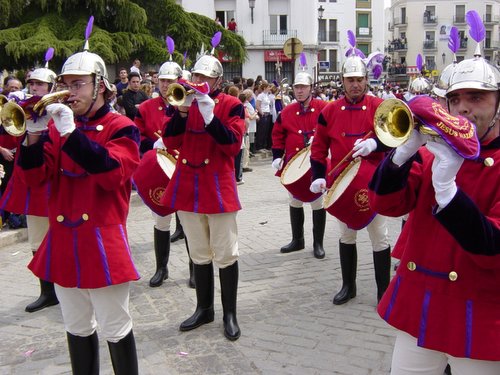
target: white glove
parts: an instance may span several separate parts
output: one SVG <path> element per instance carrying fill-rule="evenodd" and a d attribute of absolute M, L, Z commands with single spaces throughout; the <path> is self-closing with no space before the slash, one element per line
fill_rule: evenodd
<path fill-rule="evenodd" d="M 397 147 L 395 152 L 392 157 L 393 163 L 400 167 L 408 160 L 417 152 L 419 148 L 427 142 L 428 138 L 427 136 L 423 135 L 415 129 L 413 129 L 410 138 L 403 144 Z"/>
<path fill-rule="evenodd" d="M 354 153 L 353 153 L 352 157 L 355 158 L 359 156 L 363 156 L 363 157 L 367 156 L 371 153 L 376 150 L 377 146 L 377 142 L 373 138 L 369 138 L 365 140 L 359 139 L 356 140 L 353 149 Z"/>
<path fill-rule="evenodd" d="M 24 92 L 22 91 L 15 91 L 8 94 L 8 99 L 13 99 L 17 102 L 24 100 L 25 100 L 26 96 Z"/>
<path fill-rule="evenodd" d="M 195 96 L 194 94 L 190 94 L 185 97 L 185 100 L 182 106 L 178 106 L 181 107 L 190 107 L 192 103 L 195 98 Z"/>
<path fill-rule="evenodd" d="M 160 137 L 155 141 L 153 145 L 153 149 L 166 149 L 166 146 L 165 146 L 162 138 Z"/>
<path fill-rule="evenodd" d="M 34 120 L 30 119 L 31 120 L 26 120 L 26 129 L 28 133 L 39 133 L 47 129 L 47 125 L 50 119 L 51 118 L 47 115 L 43 116 L 36 119 L 36 123 Z"/>
<path fill-rule="evenodd" d="M 322 192 L 326 191 L 326 180 L 323 178 L 318 178 L 313 181 L 310 186 L 310 191 L 313 193 L 322 193 Z"/>
<path fill-rule="evenodd" d="M 280 170 L 282 165 L 282 158 L 277 158 L 272 161 L 272 168 L 274 168 L 276 170 Z"/>
<path fill-rule="evenodd" d="M 47 113 L 53 118 L 56 128 L 62 136 L 67 135 L 71 133 L 75 130 L 75 124 L 72 110 L 67 106 L 63 104 L 57 103 L 47 105 L 46 109 Z"/>
<path fill-rule="evenodd" d="M 435 192 L 436 201 L 441 208 L 444 208 L 453 198 L 457 192 L 457 188 L 455 178 L 464 160 L 464 159 L 455 152 L 447 143 L 441 142 L 429 141 L 426 146 L 429 151 L 434 154 L 435 158 L 432 165 L 432 182 Z"/>
<path fill-rule="evenodd" d="M 198 103 L 198 107 L 206 125 L 210 124 L 213 119 L 214 116 L 213 111 L 215 106 L 215 102 L 213 100 L 208 94 L 206 95 L 196 94 L 196 98 Z"/>

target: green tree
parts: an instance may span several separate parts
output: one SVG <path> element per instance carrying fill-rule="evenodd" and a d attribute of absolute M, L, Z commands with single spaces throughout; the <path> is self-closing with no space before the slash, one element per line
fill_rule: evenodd
<path fill-rule="evenodd" d="M 219 27 L 209 18 L 193 13 L 187 13 L 173 0 L 84 0 L 0 0 L 0 12 L 3 16 L 0 21 L 0 66 L 8 69 L 29 67 L 42 64 L 43 57 L 48 47 L 55 48 L 55 56 L 50 66 L 60 66 L 69 55 L 82 50 L 86 24 L 91 15 L 95 17 L 93 31 L 89 40 L 90 50 L 98 54 L 109 64 L 131 60 L 136 56 L 149 63 L 159 64 L 167 60 L 168 54 L 165 44 L 165 35 L 170 35 L 176 42 L 175 60 L 181 64 L 183 51 L 188 51 L 189 58 L 194 59 L 202 44 L 208 45 L 213 34 L 217 31 L 223 31 L 223 36 L 220 48 L 226 53 L 241 61 L 246 58 L 245 41 L 241 37 Z"/>

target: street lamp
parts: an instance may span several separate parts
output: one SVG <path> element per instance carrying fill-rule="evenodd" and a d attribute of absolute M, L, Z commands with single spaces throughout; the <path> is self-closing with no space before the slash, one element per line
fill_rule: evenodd
<path fill-rule="evenodd" d="M 321 4 L 320 7 L 317 9 L 318 13 L 318 18 L 319 20 L 323 19 L 324 8 L 323 8 Z"/>
<path fill-rule="evenodd" d="M 253 12 L 253 11 L 255 7 L 255 0 L 249 0 L 249 6 L 251 10 L 251 21 L 252 25 L 254 21 Z"/>
<path fill-rule="evenodd" d="M 446 55 L 443 51 L 442 56 L 441 54 L 443 64 L 445 64 L 446 59 Z"/>

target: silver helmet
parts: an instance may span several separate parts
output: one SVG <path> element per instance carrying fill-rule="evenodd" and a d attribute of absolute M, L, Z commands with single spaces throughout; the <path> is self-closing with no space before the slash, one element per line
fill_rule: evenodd
<path fill-rule="evenodd" d="M 451 76 L 453 73 L 456 66 L 456 63 L 452 63 L 445 67 L 441 73 L 437 82 L 434 86 L 432 90 L 434 94 L 442 98 L 446 98 L 446 90 L 448 89 L 450 81 Z"/>
<path fill-rule="evenodd" d="M 111 91 L 111 87 L 108 78 L 107 70 L 103 59 L 98 55 L 85 50 L 85 51 L 73 54 L 67 59 L 62 68 L 59 77 L 67 75 L 88 75 L 95 74 L 96 78 L 96 82 L 102 78 L 107 89 Z"/>
<path fill-rule="evenodd" d="M 409 92 L 414 95 L 429 94 L 431 90 L 432 86 L 430 82 L 426 79 L 423 77 L 417 77 L 410 83 Z"/>
<path fill-rule="evenodd" d="M 365 63 L 360 56 L 352 55 L 347 58 L 342 67 L 342 77 L 365 77 L 369 74 Z"/>
<path fill-rule="evenodd" d="M 27 82 L 34 80 L 47 83 L 49 84 L 53 84 L 55 82 L 57 75 L 51 70 L 47 68 L 36 68 L 31 74 Z"/>
<path fill-rule="evenodd" d="M 171 80 L 179 78 L 182 74 L 182 70 L 181 68 L 176 62 L 172 61 L 168 61 L 163 64 L 162 65 L 159 70 L 158 77 L 160 79 L 171 79 Z"/>
<path fill-rule="evenodd" d="M 191 72 L 194 74 L 201 74 L 213 78 L 221 77 L 223 74 L 223 69 L 222 65 L 218 59 L 211 55 L 202 55 L 196 62 Z"/>
<path fill-rule="evenodd" d="M 182 79 L 189 81 L 191 81 L 192 76 L 190 71 L 183 69 L 182 72 Z"/>
<path fill-rule="evenodd" d="M 300 85 L 311 85 L 313 84 L 313 80 L 312 76 L 308 73 L 304 71 L 300 71 L 302 72 L 297 73 L 294 81 L 293 86 Z"/>
<path fill-rule="evenodd" d="M 475 89 L 487 91 L 496 91 L 500 89 L 500 70 L 479 55 L 473 58 L 464 60 L 457 64 L 450 78 L 449 85 L 446 94 L 450 93 L 457 90 L 466 88 L 471 89 Z"/>

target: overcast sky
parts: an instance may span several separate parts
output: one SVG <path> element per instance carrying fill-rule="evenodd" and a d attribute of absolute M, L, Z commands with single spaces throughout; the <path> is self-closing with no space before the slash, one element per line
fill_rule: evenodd
<path fill-rule="evenodd" d="M 390 7 L 390 0 L 384 0 L 384 8 L 386 8 Z"/>

